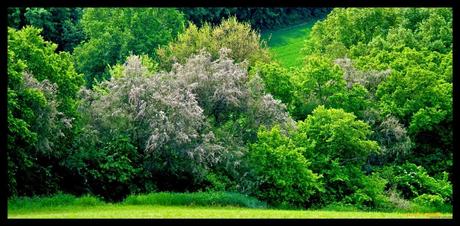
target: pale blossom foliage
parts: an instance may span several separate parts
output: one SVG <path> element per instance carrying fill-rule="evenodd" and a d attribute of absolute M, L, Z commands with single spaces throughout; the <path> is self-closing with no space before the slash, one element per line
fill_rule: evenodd
<path fill-rule="evenodd" d="M 378 85 L 390 75 L 391 69 L 380 71 L 370 70 L 372 71 L 361 71 L 356 69 L 352 64 L 351 59 L 344 57 L 346 58 L 340 58 L 335 60 L 334 63 L 340 66 L 344 72 L 344 79 L 347 84 L 347 88 L 350 89 L 353 87 L 353 84 L 360 84 L 364 86 L 371 94 L 375 94 Z"/>
<path fill-rule="evenodd" d="M 243 62 L 237 64 L 227 57 L 229 49 L 221 49 L 219 58 L 213 61 L 210 54 L 203 51 L 189 58 L 183 65 L 175 64 L 170 72 L 163 72 L 153 73 L 143 66 L 140 57 L 131 55 L 123 66 L 121 76 L 117 76 L 96 86 L 91 90 L 81 90 L 85 100 L 82 108 L 90 122 L 88 128 L 99 131 L 95 134 L 129 134 L 131 141 L 147 156 L 152 156 L 159 161 L 166 161 L 160 164 L 175 170 L 178 166 L 170 166 L 177 157 L 189 160 L 192 170 L 200 171 L 195 166 L 207 168 L 219 163 L 230 164 L 227 159 L 237 159 L 241 156 L 240 149 L 218 140 L 212 130 L 214 125 L 209 122 L 208 117 L 214 117 L 217 124 L 223 123 L 233 114 L 242 113 L 249 116 L 248 129 L 256 132 L 258 126 L 263 125 L 270 127 L 276 124 L 294 124 L 286 112 L 286 107 L 281 102 L 276 100 L 269 94 L 264 93 L 260 78 L 249 81 L 247 73 L 247 64 Z M 237 141 L 241 145 L 245 146 L 244 141 Z M 239 161 L 231 163 L 237 166 Z"/>
<path fill-rule="evenodd" d="M 398 119 L 392 116 L 386 116 L 378 127 L 376 135 L 377 136 L 377 140 L 380 144 L 383 156 L 390 160 L 397 160 L 403 157 L 408 155 L 413 145 L 405 127 L 400 123 Z"/>
<path fill-rule="evenodd" d="M 34 112 L 36 117 L 35 123 L 30 126 L 36 131 L 38 136 L 37 139 L 36 147 L 39 151 L 46 152 L 53 151 L 55 145 L 53 141 L 65 138 L 63 130 L 72 128 L 73 118 L 66 117 L 63 113 L 58 110 L 58 105 L 57 96 L 58 88 L 57 84 L 53 83 L 46 79 L 42 81 L 38 81 L 33 75 L 25 71 L 23 74 L 24 83 L 22 88 L 33 91 L 38 91 L 43 97 L 43 101 L 35 106 L 30 106 L 35 108 Z"/>

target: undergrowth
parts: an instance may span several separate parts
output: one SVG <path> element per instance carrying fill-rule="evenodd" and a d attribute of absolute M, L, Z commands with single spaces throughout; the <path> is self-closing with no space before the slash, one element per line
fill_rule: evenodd
<path fill-rule="evenodd" d="M 258 200 L 258 199 L 237 193 L 221 192 L 207 192 L 185 193 L 160 192 L 158 193 L 129 195 L 126 199 L 116 204 L 123 205 L 153 205 L 176 206 L 233 206 L 251 208 L 266 208 L 269 206 L 264 202 Z M 77 206 L 91 206 L 108 204 L 98 197 L 86 195 L 84 196 L 78 197 L 68 194 L 59 194 L 49 197 L 15 197 L 8 200 L 8 209 L 30 209 L 48 207 Z"/>

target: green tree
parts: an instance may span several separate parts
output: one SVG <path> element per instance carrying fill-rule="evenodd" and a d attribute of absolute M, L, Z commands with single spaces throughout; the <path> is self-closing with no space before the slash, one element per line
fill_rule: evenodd
<path fill-rule="evenodd" d="M 291 75 L 289 70 L 281 66 L 277 63 L 257 63 L 253 69 L 251 69 L 251 73 L 259 75 L 263 80 L 264 86 L 268 93 L 272 94 L 275 99 L 281 100 L 284 104 L 289 105 L 292 100 L 294 92 L 294 85 L 291 79 Z"/>
<path fill-rule="evenodd" d="M 169 70 L 174 62 L 183 64 L 190 56 L 197 54 L 204 49 L 211 54 L 213 60 L 217 59 L 222 48 L 230 49 L 229 57 L 237 63 L 247 60 L 250 66 L 254 65 L 256 61 L 268 62 L 271 59 L 265 42 L 260 39 L 260 34 L 252 29 L 248 23 L 239 22 L 233 17 L 223 21 L 217 26 L 213 26 L 206 24 L 199 28 L 195 24 L 190 24 L 184 32 L 178 36 L 178 39 L 172 42 L 166 47 L 158 49 L 157 53 L 160 61 L 160 68 Z"/>
<path fill-rule="evenodd" d="M 73 66 L 71 55 L 66 52 L 55 53 L 57 45 L 43 40 L 40 34 L 41 30 L 28 26 L 18 31 L 12 28 L 8 28 L 8 139 L 9 178 L 10 195 L 19 195 L 48 194 L 56 191 L 59 187 L 59 174 L 58 170 L 61 158 L 71 146 L 74 133 L 78 128 L 77 93 L 83 82 L 82 76 L 76 72 Z M 37 187 L 36 184 L 47 180 L 46 186 Z"/>
<path fill-rule="evenodd" d="M 378 151 L 378 146 L 376 142 L 368 139 L 372 132 L 368 124 L 360 120 L 356 120 L 356 116 L 351 113 L 348 113 L 340 109 L 327 109 L 323 106 L 319 106 L 314 110 L 312 115 L 308 116 L 304 121 L 299 123 L 299 132 L 304 134 L 310 139 L 316 143 L 315 152 L 319 153 L 331 159 L 339 159 L 344 162 L 357 163 L 364 163 L 367 154 Z"/>
<path fill-rule="evenodd" d="M 72 56 L 66 52 L 62 52 L 56 53 L 57 44 L 52 43 L 44 40 L 40 35 L 43 30 L 28 26 L 18 31 L 14 29 L 8 29 L 8 51 L 14 51 L 15 59 L 23 61 L 27 66 L 27 71 L 31 73 L 39 81 L 46 79 L 58 86 L 57 95 L 60 102 L 58 106 L 58 110 L 63 112 L 67 115 L 76 118 L 77 94 L 83 82 L 81 74 L 76 73 L 73 63 Z"/>
<path fill-rule="evenodd" d="M 320 203 L 325 203 L 342 200 L 345 197 L 354 193 L 354 187 L 362 184 L 361 178 L 364 176 L 361 169 L 370 154 L 378 152 L 379 148 L 378 143 L 369 139 L 372 132 L 369 125 L 360 120 L 356 120 L 356 116 L 351 113 L 347 113 L 340 109 L 327 109 L 323 106 L 319 106 L 302 122 L 298 122 L 298 130 L 293 139 L 298 143 L 306 142 L 307 141 L 315 144 L 314 152 L 304 152 L 306 159 L 312 162 L 311 169 L 316 173 L 322 175 L 326 190 L 324 194 L 315 197 L 315 200 Z"/>
<path fill-rule="evenodd" d="M 384 79 L 376 79 L 380 81 L 369 87 L 365 83 L 358 82 L 367 89 L 377 107 L 377 111 L 380 116 L 375 119 L 374 129 L 378 130 L 387 117 L 394 116 L 401 126 L 396 123 L 391 123 L 397 128 L 408 129 L 408 134 L 414 145 L 409 145 L 406 138 L 394 143 L 395 139 L 386 139 L 384 134 L 377 135 L 378 139 L 384 143 L 391 140 L 398 152 L 404 153 L 407 147 L 411 146 L 412 152 L 411 161 L 423 166 L 432 174 L 438 174 L 444 171 L 451 172 L 452 160 L 452 49 L 452 8 L 395 8 L 365 9 L 348 8 L 344 9 L 335 9 L 322 21 L 315 24 L 305 46 L 305 54 L 310 55 L 320 54 L 330 59 L 345 58 L 350 58 L 357 72 L 362 71 L 387 71 Z M 339 63 L 343 69 L 348 65 Z M 345 74 L 352 71 L 345 69 Z M 333 107 L 347 107 L 337 105 Z M 363 76 L 354 76 L 358 79 Z M 358 75 L 361 73 L 348 73 Z"/>
<path fill-rule="evenodd" d="M 313 173 L 310 167 L 311 163 L 307 161 L 303 155 L 304 152 L 311 152 L 314 146 L 310 144 L 303 146 L 296 146 L 292 140 L 281 132 L 279 127 L 275 126 L 270 131 L 262 127 L 257 134 L 257 142 L 250 145 L 250 150 L 247 157 L 250 162 L 255 179 L 256 186 L 253 192 L 255 196 L 270 203 L 277 205 L 290 205 L 302 207 L 311 205 L 310 197 L 324 189 L 317 174 Z"/>
<path fill-rule="evenodd" d="M 74 53 L 78 71 L 84 73 L 86 77 L 87 87 L 92 87 L 94 80 L 100 81 L 109 77 L 108 66 L 123 62 L 128 55 L 133 54 L 139 55 L 146 54 L 155 60 L 156 55 L 155 50 L 159 47 L 168 43 L 184 30 L 184 17 L 180 12 L 174 9 L 158 8 L 121 8 L 117 9 L 97 8 L 88 8 L 83 11 L 83 16 L 81 22 L 83 29 L 89 39 L 74 49 Z"/>
<path fill-rule="evenodd" d="M 57 51 L 72 51 L 76 45 L 77 45 L 86 38 L 85 37 L 80 22 L 82 12 L 82 8 L 36 8 L 29 7 L 25 8 L 8 8 L 8 26 L 20 29 L 26 25 L 30 25 L 39 28 L 43 29 L 42 35 L 45 40 L 58 44 Z"/>
<path fill-rule="evenodd" d="M 290 8 L 275 8 L 255 7 L 257 8 L 249 7 L 195 7 L 193 8 L 180 8 L 187 18 L 189 20 L 198 26 L 201 26 L 207 22 L 213 25 L 217 25 L 223 20 L 228 18 L 234 16 L 240 21 L 248 22 L 251 26 L 253 28 L 259 31 L 276 28 L 293 24 L 305 22 L 307 21 L 321 19 L 330 12 L 331 8 L 304 8 L 300 7 Z"/>
<path fill-rule="evenodd" d="M 300 69 L 294 71 L 293 73 L 292 80 L 296 88 L 294 92 L 294 101 L 293 106 L 290 107 L 291 113 L 296 119 L 301 120 L 305 119 L 317 106 L 321 105 L 330 106 L 330 98 L 335 95 L 345 92 L 345 82 L 342 76 L 342 72 L 338 66 L 333 64 L 329 59 L 318 56 L 310 56 L 305 59 L 305 65 Z"/>

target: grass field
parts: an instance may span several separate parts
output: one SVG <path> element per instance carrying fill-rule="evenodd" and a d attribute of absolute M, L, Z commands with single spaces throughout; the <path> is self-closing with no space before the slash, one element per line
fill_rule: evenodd
<path fill-rule="evenodd" d="M 262 209 L 255 209 L 236 207 L 212 207 L 190 206 L 165 206 L 105 204 L 105 205 L 85 207 L 84 206 L 74 207 L 70 206 L 46 208 L 37 209 L 32 211 L 29 209 L 10 211 L 8 213 L 8 218 L 448 218 L 452 218 L 452 214 L 442 213 L 397 213 L 375 212 L 352 212 L 332 211 L 310 210 L 284 210 Z"/>
<path fill-rule="evenodd" d="M 308 210 L 297 210 L 275 209 L 254 198 L 235 193 L 218 192 L 208 193 L 168 193 L 164 192 L 141 195 L 130 195 L 123 202 L 115 203 L 106 203 L 93 196 L 76 197 L 71 195 L 61 194 L 50 197 L 16 198 L 8 201 L 8 218 L 448 218 L 452 218 L 452 213 L 429 212 L 420 213 L 416 212 L 370 212 L 351 209 L 340 210 L 336 209 Z"/>
<path fill-rule="evenodd" d="M 273 54 L 274 59 L 282 65 L 286 67 L 296 67 L 301 64 L 302 58 L 301 50 L 304 46 L 304 42 L 312 28 L 314 22 L 309 22 L 277 30 L 267 31 L 262 34 L 262 39 L 266 40 L 271 53 Z"/>

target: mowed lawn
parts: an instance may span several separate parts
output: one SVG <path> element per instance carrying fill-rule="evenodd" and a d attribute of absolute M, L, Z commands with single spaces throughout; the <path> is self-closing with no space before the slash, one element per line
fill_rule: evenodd
<path fill-rule="evenodd" d="M 304 48 L 304 43 L 314 23 L 315 22 L 309 22 L 285 28 L 265 32 L 261 35 L 262 39 L 266 40 L 271 53 L 273 54 L 274 59 L 282 65 L 286 67 L 296 67 L 301 65 L 302 60 L 303 56 L 301 53 L 301 49 Z"/>
<path fill-rule="evenodd" d="M 8 210 L 8 218 L 349 218 L 443 218 L 452 219 L 452 213 L 397 213 L 375 212 L 355 212 L 333 211 L 309 210 L 285 210 L 263 209 L 256 209 L 236 207 L 213 207 L 191 206 L 170 206 L 148 205 L 131 205 L 109 204 L 94 206 L 68 206 L 47 208 L 31 209 Z"/>

